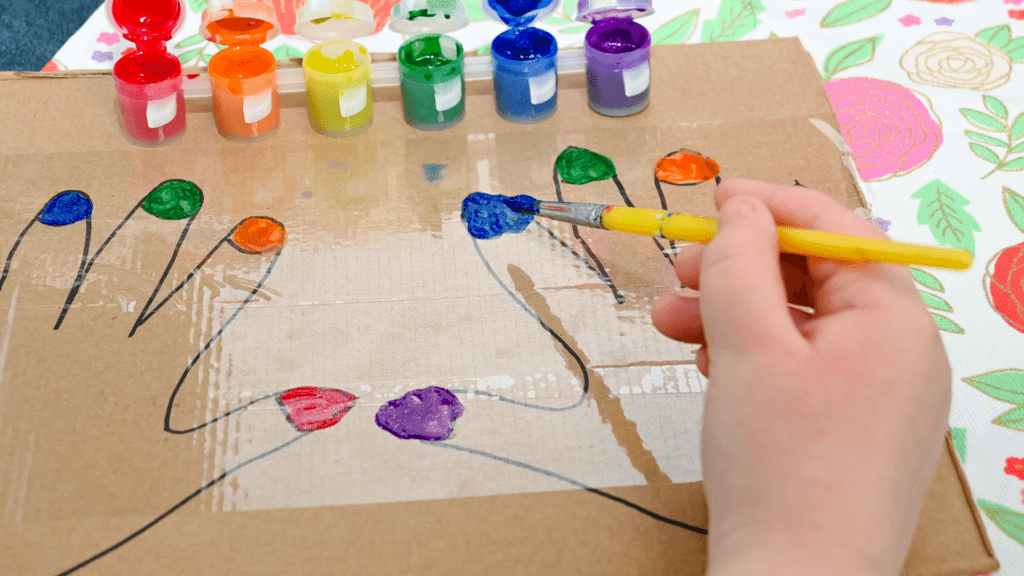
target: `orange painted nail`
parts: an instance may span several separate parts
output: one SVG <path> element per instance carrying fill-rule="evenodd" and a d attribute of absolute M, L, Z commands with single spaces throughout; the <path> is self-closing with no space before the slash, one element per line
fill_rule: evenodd
<path fill-rule="evenodd" d="M 698 153 L 685 150 L 681 150 L 661 159 L 656 165 L 656 177 L 663 182 L 676 185 L 693 184 L 714 179 L 720 172 L 719 165 L 713 159 L 702 156 Z"/>
<path fill-rule="evenodd" d="M 284 225 L 277 221 L 266 217 L 251 217 L 242 221 L 236 228 L 230 243 L 237 249 L 247 254 L 262 254 L 276 250 L 284 244 L 287 235 Z"/>

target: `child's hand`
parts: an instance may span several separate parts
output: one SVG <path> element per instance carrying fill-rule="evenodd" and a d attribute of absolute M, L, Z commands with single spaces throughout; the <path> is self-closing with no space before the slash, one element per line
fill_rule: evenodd
<path fill-rule="evenodd" d="M 775 223 L 866 237 L 886 238 L 878 229 L 822 194 L 805 188 L 728 179 L 718 187 L 719 232 L 710 244 L 683 247 L 675 266 L 681 284 L 701 291 L 699 300 L 671 294 L 660 299 L 652 313 L 656 327 L 671 338 L 704 345 L 698 354 L 698 366 L 709 378 L 702 437 L 703 472 L 710 512 L 709 575 L 740 574 L 896 575 L 904 561 L 943 441 L 950 402 L 951 372 L 938 332 L 917 293 L 907 268 L 891 265 L 844 263 L 808 258 L 779 258 Z M 813 315 L 789 306 L 787 301 L 812 307 Z"/>

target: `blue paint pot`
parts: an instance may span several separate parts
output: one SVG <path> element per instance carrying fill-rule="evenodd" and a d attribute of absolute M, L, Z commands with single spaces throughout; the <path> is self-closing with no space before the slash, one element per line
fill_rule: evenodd
<path fill-rule="evenodd" d="M 527 124 L 542 121 L 552 116 L 557 111 L 557 74 L 556 65 L 557 41 L 553 35 L 539 28 L 528 27 L 510 29 L 497 36 L 492 43 L 492 57 L 494 65 L 494 82 L 497 112 L 504 119 L 514 123 Z"/>
<path fill-rule="evenodd" d="M 505 120 L 521 124 L 537 123 L 550 117 L 557 111 L 557 42 L 554 36 L 543 30 L 528 25 L 549 15 L 557 8 L 558 0 L 488 0 L 482 7 L 484 11 L 491 19 L 505 23 L 510 29 L 498 35 L 491 44 L 491 52 L 494 69 L 494 85 L 497 113 Z"/>

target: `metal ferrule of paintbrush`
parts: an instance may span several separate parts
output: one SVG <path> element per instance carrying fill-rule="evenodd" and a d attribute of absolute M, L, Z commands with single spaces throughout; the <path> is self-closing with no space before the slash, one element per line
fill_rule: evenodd
<path fill-rule="evenodd" d="M 603 204 L 571 202 L 539 201 L 536 207 L 536 214 L 547 218 L 581 226 L 593 228 L 603 228 L 602 221 L 602 213 L 608 206 Z"/>

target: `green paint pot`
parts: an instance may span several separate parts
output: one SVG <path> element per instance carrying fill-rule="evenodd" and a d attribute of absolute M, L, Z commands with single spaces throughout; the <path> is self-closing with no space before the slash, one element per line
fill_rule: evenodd
<path fill-rule="evenodd" d="M 408 124 L 420 130 L 443 130 L 460 122 L 465 114 L 465 85 L 463 69 L 464 53 L 462 45 L 453 37 L 437 34 L 423 34 L 409 39 L 400 46 L 397 56 L 401 72 L 401 87 L 405 118 Z"/>

